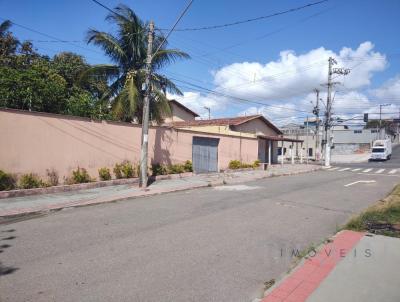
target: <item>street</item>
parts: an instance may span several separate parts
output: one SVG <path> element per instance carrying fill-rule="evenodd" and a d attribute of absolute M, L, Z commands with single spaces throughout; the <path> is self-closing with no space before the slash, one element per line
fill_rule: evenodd
<path fill-rule="evenodd" d="M 371 175 L 334 171 L 321 171 L 312 173 L 266 179 L 242 184 L 200 189 L 95 206 L 65 210 L 38 218 L 0 226 L 2 245 L 1 263 L 2 273 L 0 285 L 1 301 L 219 301 L 249 301 L 261 295 L 264 283 L 273 278 L 277 279 L 289 269 L 292 262 L 291 255 L 314 244 L 318 244 L 338 230 L 352 214 L 357 213 L 387 194 L 399 180 L 399 175 Z"/>

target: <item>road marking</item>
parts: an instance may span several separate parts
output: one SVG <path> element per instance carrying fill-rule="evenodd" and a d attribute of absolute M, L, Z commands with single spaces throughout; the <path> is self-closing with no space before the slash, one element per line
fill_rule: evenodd
<path fill-rule="evenodd" d="M 361 170 L 361 168 L 355 168 L 357 169 L 353 169 L 352 172 L 355 172 Z"/>
<path fill-rule="evenodd" d="M 344 169 L 340 169 L 339 172 L 345 171 L 351 169 L 349 168 L 342 168 Z"/>
<path fill-rule="evenodd" d="M 397 169 L 392 169 L 389 173 L 389 174 L 393 174 L 397 172 Z"/>
<path fill-rule="evenodd" d="M 366 169 L 361 172 L 365 173 L 369 172 L 373 169 L 372 168 L 368 168 L 370 169 Z"/>
<path fill-rule="evenodd" d="M 329 171 L 333 171 L 339 169 L 341 167 L 333 167 L 335 168 L 330 168 Z"/>
<path fill-rule="evenodd" d="M 373 180 L 359 180 L 361 181 L 356 181 L 345 185 L 343 186 L 347 187 L 360 183 L 374 183 L 377 181 Z"/>
<path fill-rule="evenodd" d="M 215 190 L 224 191 L 238 191 L 253 190 L 261 188 L 257 186 L 239 185 L 231 185 L 229 186 L 220 186 L 214 187 Z"/>
<path fill-rule="evenodd" d="M 379 174 L 385 171 L 385 169 L 380 169 L 378 170 L 374 173 Z"/>

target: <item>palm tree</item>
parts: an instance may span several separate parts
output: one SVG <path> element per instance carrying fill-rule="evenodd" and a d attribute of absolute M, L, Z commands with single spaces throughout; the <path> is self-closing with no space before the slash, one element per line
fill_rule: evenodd
<path fill-rule="evenodd" d="M 82 78 L 91 75 L 95 75 L 107 78 L 110 84 L 109 89 L 105 96 L 110 101 L 115 117 L 126 122 L 136 119 L 140 122 L 142 118 L 142 113 L 144 93 L 141 89 L 145 79 L 145 68 L 147 44 L 147 25 L 128 6 L 120 5 L 115 8 L 115 13 L 110 13 L 105 19 L 118 26 L 116 35 L 92 29 L 87 32 L 87 42 L 100 47 L 114 64 L 102 64 L 92 66 L 82 74 Z M 166 49 L 165 43 L 158 52 L 153 55 L 152 68 L 150 108 L 150 116 L 153 121 L 162 122 L 163 118 L 171 115 L 169 104 L 163 89 L 167 89 L 171 92 L 179 95 L 183 95 L 175 84 L 157 71 L 169 64 L 179 59 L 189 58 L 189 55 L 177 49 Z M 153 49 L 157 49 L 164 37 L 159 33 L 154 36 Z"/>
<path fill-rule="evenodd" d="M 15 38 L 9 30 L 12 26 L 12 22 L 10 20 L 6 20 L 1 23 L 0 24 L 0 57 L 5 57 L 11 55 L 15 53 L 19 44 L 19 40 Z"/>

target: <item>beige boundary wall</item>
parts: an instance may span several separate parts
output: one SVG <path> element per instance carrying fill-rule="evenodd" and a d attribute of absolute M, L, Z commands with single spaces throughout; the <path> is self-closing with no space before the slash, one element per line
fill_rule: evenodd
<path fill-rule="evenodd" d="M 138 163 L 140 156 L 141 126 L 125 123 L 98 121 L 82 118 L 61 115 L 5 109 L 0 109 L 0 169 L 12 173 L 36 173 L 42 176 L 46 176 L 46 169 L 55 169 L 59 174 L 61 178 L 70 175 L 71 171 L 79 167 L 86 168 L 92 177 L 98 177 L 98 168 L 103 167 L 113 168 L 114 164 L 125 160 L 129 160 L 134 163 Z M 151 127 L 149 134 L 149 163 L 160 163 L 164 164 L 179 163 L 192 159 L 192 142 L 193 136 L 211 137 L 220 139 L 218 150 L 218 166 L 220 170 L 227 168 L 229 161 L 233 159 L 238 159 L 244 162 L 252 162 L 258 158 L 258 140 L 254 138 L 248 138 L 226 135 L 201 133 L 190 130 L 179 130 L 167 127 Z"/>

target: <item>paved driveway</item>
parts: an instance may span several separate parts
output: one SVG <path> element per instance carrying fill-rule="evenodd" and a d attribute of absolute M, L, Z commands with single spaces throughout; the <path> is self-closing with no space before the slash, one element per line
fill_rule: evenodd
<path fill-rule="evenodd" d="M 304 248 L 329 236 L 355 212 L 362 210 L 390 191 L 400 178 L 395 176 L 389 177 L 332 171 L 321 171 L 302 175 L 266 179 L 238 185 L 194 190 L 89 207 L 65 210 L 43 217 L 0 226 L 1 251 L 0 301 L 24 301 L 183 301 L 249 301 L 260 295 L 264 282 L 282 275 L 290 266 L 292 250 Z M 344 186 L 360 180 L 372 180 L 376 182 Z"/>

